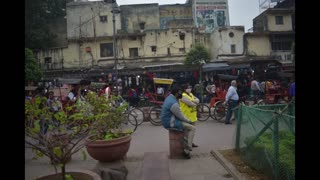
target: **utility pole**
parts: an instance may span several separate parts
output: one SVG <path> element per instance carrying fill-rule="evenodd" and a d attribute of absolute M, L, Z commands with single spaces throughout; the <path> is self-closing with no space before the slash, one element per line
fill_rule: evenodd
<path fill-rule="evenodd" d="M 114 68 L 115 66 L 116 76 L 116 89 L 118 93 L 118 67 L 117 69 L 118 61 L 117 56 L 116 39 L 116 32 L 115 17 L 115 13 L 119 13 L 121 12 L 117 9 L 115 9 L 116 4 L 116 0 L 113 0 L 112 3 L 112 12 L 111 10 L 112 14 L 113 28 L 113 50 L 115 63 Z"/>

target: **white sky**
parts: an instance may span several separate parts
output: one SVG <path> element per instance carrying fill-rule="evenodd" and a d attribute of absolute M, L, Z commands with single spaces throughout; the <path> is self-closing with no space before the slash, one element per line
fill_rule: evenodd
<path fill-rule="evenodd" d="M 247 33 L 247 30 L 253 26 L 252 19 L 259 15 L 259 0 L 228 0 L 229 6 L 229 13 L 230 25 L 233 26 L 239 25 L 243 25 L 245 26 L 245 30 Z M 175 3 L 183 4 L 187 1 L 185 0 L 117 0 L 118 5 L 135 4 L 136 4 L 157 3 L 161 5 L 164 4 L 177 4 Z M 90 1 L 94 1 L 96 0 L 92 0 Z"/>

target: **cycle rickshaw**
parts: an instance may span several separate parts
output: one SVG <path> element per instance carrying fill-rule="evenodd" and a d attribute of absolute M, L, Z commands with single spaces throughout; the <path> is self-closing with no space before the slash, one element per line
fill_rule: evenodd
<path fill-rule="evenodd" d="M 150 108 L 148 118 L 152 124 L 157 126 L 161 125 L 160 115 L 162 107 L 161 107 L 163 103 L 165 98 L 170 94 L 170 90 L 172 85 L 174 81 L 173 79 L 157 78 L 153 78 L 154 90 L 154 92 L 150 92 L 146 93 L 147 98 L 148 98 L 150 103 L 154 105 Z M 159 87 L 160 85 L 163 89 L 163 92 L 160 94 L 157 93 L 157 87 Z"/>

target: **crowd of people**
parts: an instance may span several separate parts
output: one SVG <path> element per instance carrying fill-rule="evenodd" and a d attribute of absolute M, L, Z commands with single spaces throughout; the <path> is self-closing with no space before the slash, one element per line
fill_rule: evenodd
<path fill-rule="evenodd" d="M 190 153 L 194 147 L 199 147 L 193 141 L 196 132 L 197 112 L 196 106 L 201 102 L 210 102 L 211 98 L 217 96 L 217 91 L 227 91 L 224 103 L 228 105 L 225 124 L 231 124 L 232 109 L 237 106 L 241 97 L 248 95 L 251 90 L 254 96 L 259 96 L 272 91 L 281 85 L 281 83 L 277 81 L 260 81 L 249 76 L 235 80 L 232 80 L 230 83 L 218 84 L 218 81 L 205 82 L 204 86 L 200 84 L 195 84 L 193 88 L 190 84 L 178 85 L 174 85 L 171 89 L 169 95 L 164 99 L 165 89 L 159 85 L 156 90 L 157 94 L 163 97 L 163 103 L 160 117 L 164 128 L 175 128 L 184 132 L 184 149 L 183 154 L 187 159 L 191 158 Z M 47 91 L 42 88 L 37 88 L 33 94 L 26 94 L 26 100 L 32 101 L 37 97 L 46 97 L 46 101 L 42 105 L 49 107 L 50 111 L 56 113 L 64 109 L 65 105 L 76 103 L 78 101 L 84 101 L 89 87 L 82 87 L 79 85 L 73 85 L 67 96 L 67 98 L 63 103 L 58 97 L 54 97 L 53 91 Z M 127 88 L 127 99 L 131 106 L 135 106 L 138 104 L 140 95 L 146 92 L 144 88 Z M 114 94 L 123 100 L 121 91 L 113 92 L 114 89 L 110 83 L 108 83 L 97 93 L 101 96 L 105 96 L 108 100 Z M 290 98 L 295 98 L 295 83 L 293 79 L 288 86 L 288 91 Z M 49 125 L 40 120 L 41 133 L 45 134 Z M 202 94 L 206 94 L 206 99 L 203 98 Z M 115 102 L 115 104 L 120 104 L 123 102 Z M 53 121 L 57 123 L 52 125 L 58 125 L 58 121 Z"/>

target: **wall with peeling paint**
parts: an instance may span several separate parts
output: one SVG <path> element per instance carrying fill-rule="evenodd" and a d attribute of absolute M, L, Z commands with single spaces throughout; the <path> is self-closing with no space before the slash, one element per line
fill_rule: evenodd
<path fill-rule="evenodd" d="M 271 14 L 273 15 L 269 15 L 267 16 L 268 22 L 268 30 L 271 31 L 293 31 L 292 26 L 292 19 L 290 14 L 285 15 L 283 14 L 275 15 Z M 275 20 L 275 16 L 283 16 L 283 24 L 277 25 Z"/>
<path fill-rule="evenodd" d="M 128 38 L 120 40 L 118 44 L 119 48 L 119 58 L 129 58 L 129 48 L 138 48 L 139 57 L 147 57 L 168 56 L 168 48 L 170 48 L 170 55 L 182 55 L 189 51 L 191 47 L 192 41 L 192 31 L 183 29 L 173 29 L 171 30 L 155 30 L 145 31 L 145 36 L 139 37 L 135 40 L 131 40 Z M 180 40 L 180 34 L 184 33 L 184 40 Z M 156 52 L 152 52 L 152 46 L 156 46 Z M 185 52 L 184 52 L 182 48 L 185 48 Z"/>
<path fill-rule="evenodd" d="M 111 14 L 112 8 L 112 4 L 108 3 L 105 3 L 101 1 L 94 1 L 92 2 L 72 2 L 67 4 L 67 37 L 70 39 L 75 39 L 81 37 L 94 37 L 94 36 L 98 37 L 113 36 L 113 29 L 112 12 Z M 120 14 L 115 14 L 115 22 L 116 30 L 121 29 Z M 103 16 L 107 16 L 106 21 L 102 21 L 101 18 Z"/>
<path fill-rule="evenodd" d="M 154 4 L 149 4 L 129 5 L 124 5 L 120 6 L 121 14 L 122 31 L 129 33 L 133 33 L 141 30 L 141 28 L 140 23 L 144 23 L 144 30 L 147 30 L 160 29 L 159 18 L 159 7 L 157 3 L 152 3 Z"/>
<path fill-rule="evenodd" d="M 218 55 L 223 55 L 242 54 L 244 49 L 243 43 L 244 27 L 245 26 L 234 27 L 230 26 L 232 27 L 216 28 L 211 35 L 211 48 L 210 48 L 212 55 L 213 59 L 217 58 Z M 236 51 L 235 53 L 231 53 L 231 45 L 234 44 L 235 46 Z M 233 38 L 232 36 L 231 38 L 232 34 L 233 32 Z"/>
<path fill-rule="evenodd" d="M 192 12 L 192 8 L 191 4 L 189 5 L 181 4 L 177 4 L 175 5 L 163 5 L 159 6 L 160 16 L 160 29 L 168 29 L 169 27 L 173 28 L 177 27 L 181 27 L 179 23 L 177 23 L 174 27 L 175 23 L 172 23 L 172 21 L 180 22 L 179 21 L 179 20 L 184 19 L 189 19 L 189 20 L 193 19 Z"/>
<path fill-rule="evenodd" d="M 271 48 L 271 46 L 268 35 L 261 35 L 259 36 L 248 36 L 246 37 L 247 45 L 247 55 L 260 56 L 269 56 L 272 51 Z"/>

